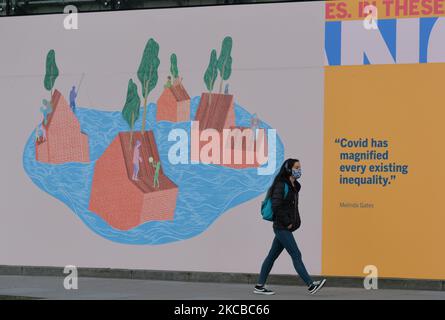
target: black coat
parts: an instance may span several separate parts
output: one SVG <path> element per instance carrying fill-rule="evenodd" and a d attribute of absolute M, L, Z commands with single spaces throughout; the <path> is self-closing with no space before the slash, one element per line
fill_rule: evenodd
<path fill-rule="evenodd" d="M 295 179 L 295 189 L 289 180 L 285 179 L 280 179 L 275 185 L 272 191 L 271 199 L 272 203 L 273 219 L 273 227 L 279 229 L 288 229 L 289 224 L 292 224 L 292 228 L 288 230 L 292 232 L 298 229 L 301 225 L 301 221 L 298 206 L 299 190 L 300 192 L 301 187 L 300 183 Z M 286 198 L 284 198 L 284 186 L 285 182 L 288 186 L 288 192 Z"/>

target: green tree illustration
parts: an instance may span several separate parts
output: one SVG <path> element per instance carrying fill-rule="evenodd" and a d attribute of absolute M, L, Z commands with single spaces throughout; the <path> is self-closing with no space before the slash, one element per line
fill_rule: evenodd
<path fill-rule="evenodd" d="M 130 146 L 132 146 L 132 142 L 133 136 L 134 125 L 137 120 L 139 116 L 140 110 L 140 103 L 141 101 L 139 97 L 137 89 L 137 85 L 136 85 L 131 78 L 128 83 L 127 94 L 125 104 L 122 111 L 122 115 L 125 120 L 129 124 L 131 132 L 130 137 Z"/>
<path fill-rule="evenodd" d="M 150 38 L 147 43 L 145 47 L 141 61 L 137 73 L 138 79 L 140 80 L 142 88 L 142 95 L 144 99 L 142 124 L 141 133 L 145 132 L 145 126 L 147 111 L 147 99 L 150 92 L 156 87 L 158 80 L 158 69 L 160 62 L 158 55 L 159 53 L 159 45 L 154 39 Z"/>
<path fill-rule="evenodd" d="M 211 52 L 209 64 L 206 71 L 205 72 L 204 77 L 204 81 L 208 91 L 209 91 L 209 107 L 211 104 L 211 97 L 212 91 L 214 87 L 214 84 L 218 74 L 217 63 L 217 54 L 215 49 L 214 48 Z"/>
<path fill-rule="evenodd" d="M 170 59 L 171 65 L 170 69 L 171 75 L 172 75 L 174 79 L 178 78 L 179 74 L 177 63 L 177 57 L 175 53 L 173 53 L 172 55 L 171 53 Z"/>
<path fill-rule="evenodd" d="M 59 71 L 56 63 L 55 56 L 55 52 L 52 48 L 47 54 L 46 61 L 46 70 L 44 80 L 44 86 L 46 90 L 50 91 L 51 97 L 52 99 L 54 85 L 56 80 L 59 75 Z M 52 100 L 51 98 L 50 101 Z"/>
<path fill-rule="evenodd" d="M 222 93 L 223 81 L 228 80 L 231 74 L 232 70 L 232 59 L 231 55 L 232 45 L 232 38 L 228 36 L 223 39 L 222 46 L 219 58 L 218 57 L 217 65 L 221 78 L 220 86 L 219 89 L 219 93 Z"/>

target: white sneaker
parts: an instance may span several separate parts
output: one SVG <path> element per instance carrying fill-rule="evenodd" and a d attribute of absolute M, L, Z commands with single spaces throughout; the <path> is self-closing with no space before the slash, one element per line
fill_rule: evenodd
<path fill-rule="evenodd" d="M 326 279 L 322 279 L 321 281 L 315 281 L 309 286 L 308 290 L 310 294 L 314 294 L 318 292 L 324 285 L 326 283 Z"/>
<path fill-rule="evenodd" d="M 263 286 L 260 286 L 256 285 L 254 289 L 253 293 L 258 294 L 268 295 L 272 295 L 276 293 L 275 292 Z"/>

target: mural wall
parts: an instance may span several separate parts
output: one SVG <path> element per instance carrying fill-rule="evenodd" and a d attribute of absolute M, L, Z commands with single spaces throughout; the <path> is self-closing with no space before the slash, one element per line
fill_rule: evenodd
<path fill-rule="evenodd" d="M 0 86 L 4 120 L 0 129 L 3 138 L 0 225 L 0 264 L 95 267 L 257 273 L 273 238 L 272 225 L 260 216 L 260 204 L 279 166 L 287 156 L 300 159 L 302 167 L 300 206 L 302 225 L 295 235 L 310 273 L 315 275 L 362 276 L 369 266 L 377 268 L 379 277 L 445 279 L 445 261 L 439 253 L 445 239 L 441 230 L 444 220 L 440 183 L 445 174 L 441 167 L 445 155 L 439 145 L 443 135 L 441 75 L 445 70 L 445 1 L 378 1 L 371 5 L 365 1 L 333 1 L 146 10 L 80 14 L 78 31 L 63 28 L 64 15 L 0 18 L 0 35 L 5 45 L 0 54 Z M 274 273 L 295 274 L 288 256 L 281 256 L 274 266 Z"/>
<path fill-rule="evenodd" d="M 445 173 L 441 164 L 445 155 L 439 144 L 445 133 L 443 125 L 444 112 L 441 79 L 445 66 L 445 1 L 375 1 L 375 6 L 366 8 L 367 4 L 356 1 L 339 1 L 326 4 L 326 26 L 325 39 L 326 57 L 325 80 L 325 105 L 323 213 L 323 242 L 322 273 L 334 275 L 362 275 L 365 265 L 376 266 L 381 277 L 445 279 L 445 259 L 440 254 L 445 238 L 441 228 L 445 222 L 440 185 Z"/>
<path fill-rule="evenodd" d="M 0 130 L 4 140 L 1 190 L 0 265 L 22 265 L 99 267 L 198 271 L 257 272 L 273 238 L 271 223 L 261 218 L 260 205 L 276 171 L 286 157 L 297 157 L 301 159 L 305 176 L 302 180 L 301 209 L 304 225 L 297 236 L 301 239 L 306 263 L 314 274 L 321 272 L 321 238 L 323 70 L 323 45 L 324 33 L 323 7 L 321 3 L 304 4 L 289 3 L 277 5 L 251 5 L 145 10 L 78 14 L 78 30 L 65 30 L 64 25 L 65 14 L 0 18 L 0 35 L 5 44 L 0 56 L 0 85 L 5 121 Z M 276 264 L 275 273 L 292 273 L 292 268 L 284 258 Z M 306 31 L 308 26 L 314 30 L 309 35 Z"/>

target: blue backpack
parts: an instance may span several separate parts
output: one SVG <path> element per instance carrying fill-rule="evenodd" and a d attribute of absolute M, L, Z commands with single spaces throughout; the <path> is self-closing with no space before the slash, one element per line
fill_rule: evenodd
<path fill-rule="evenodd" d="M 273 221 L 273 216 L 272 205 L 271 196 L 269 196 L 268 198 L 266 193 L 266 198 L 262 201 L 261 208 L 261 212 L 263 219 L 269 221 Z M 284 197 L 285 199 L 288 193 L 288 186 L 285 182 L 284 193 Z"/>

